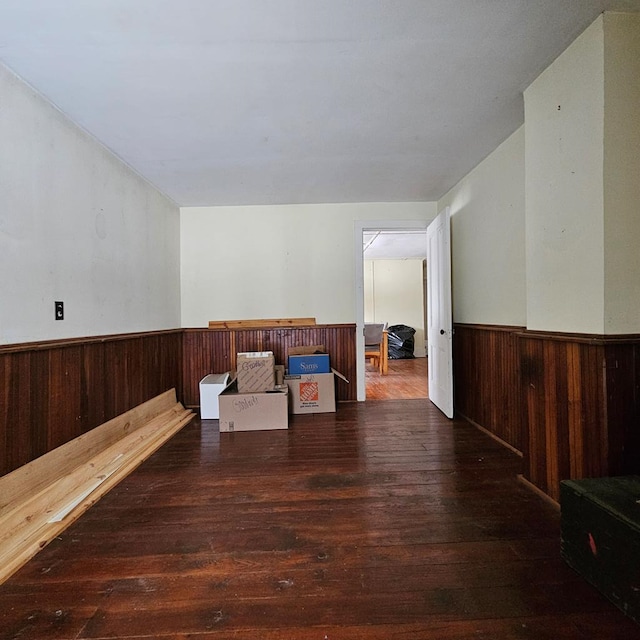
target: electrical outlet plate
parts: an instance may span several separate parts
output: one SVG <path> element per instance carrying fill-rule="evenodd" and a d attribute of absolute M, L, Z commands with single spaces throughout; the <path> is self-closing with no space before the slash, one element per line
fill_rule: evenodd
<path fill-rule="evenodd" d="M 63 320 L 64 318 L 64 303 L 61 301 L 55 301 L 55 320 Z"/>

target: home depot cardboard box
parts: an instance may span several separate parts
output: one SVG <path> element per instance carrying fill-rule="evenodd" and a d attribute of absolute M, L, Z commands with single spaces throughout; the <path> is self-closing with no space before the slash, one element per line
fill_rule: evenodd
<path fill-rule="evenodd" d="M 238 391 L 237 380 L 233 380 L 218 396 L 220 416 L 219 421 L 220 432 L 284 429 L 288 429 L 288 387 L 285 385 L 267 392 L 258 392 L 242 393 Z"/>
<path fill-rule="evenodd" d="M 275 386 L 275 364 L 273 352 L 268 351 L 266 352 L 242 352 L 237 354 L 237 384 L 239 393 L 260 392 L 264 392 L 273 390 Z"/>
<path fill-rule="evenodd" d="M 335 389 L 335 377 L 337 376 L 348 382 L 344 376 L 333 369 L 330 373 L 312 374 L 286 375 L 285 380 L 289 389 L 289 407 L 292 414 L 336 412 Z"/>
<path fill-rule="evenodd" d="M 219 419 L 219 411 L 218 396 L 229 383 L 230 379 L 230 372 L 220 374 L 209 374 L 202 379 L 199 384 L 200 396 L 200 414 L 202 419 Z"/>

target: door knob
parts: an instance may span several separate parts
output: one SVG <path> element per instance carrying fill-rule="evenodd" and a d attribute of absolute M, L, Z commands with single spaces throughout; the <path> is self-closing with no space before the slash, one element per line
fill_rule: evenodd
<path fill-rule="evenodd" d="M 445 330 L 441 329 L 440 331 L 440 335 L 441 335 L 445 334 Z"/>

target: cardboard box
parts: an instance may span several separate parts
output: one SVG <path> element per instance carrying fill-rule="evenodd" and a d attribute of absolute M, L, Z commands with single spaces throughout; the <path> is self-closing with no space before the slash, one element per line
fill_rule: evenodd
<path fill-rule="evenodd" d="M 289 405 L 291 413 L 297 414 L 336 412 L 335 393 L 335 379 L 334 372 L 329 373 L 290 375 L 285 376 L 285 380 L 289 389 Z"/>
<path fill-rule="evenodd" d="M 273 390 L 275 386 L 275 366 L 274 355 L 270 350 L 266 352 L 245 352 L 237 354 L 237 384 L 239 393 L 264 392 Z"/>
<path fill-rule="evenodd" d="M 325 345 L 306 345 L 302 346 L 291 347 L 287 349 L 287 355 L 303 355 L 314 354 L 318 353 L 322 354 L 326 353 Z"/>
<path fill-rule="evenodd" d="M 288 355 L 288 371 L 289 375 L 315 374 L 327 374 L 331 372 L 330 359 L 328 354 L 308 354 L 304 355 Z"/>
<path fill-rule="evenodd" d="M 229 384 L 230 376 L 229 372 L 222 374 L 209 374 L 202 379 L 199 384 L 200 396 L 200 415 L 202 419 L 219 419 L 219 408 L 218 397 L 224 388 Z"/>
<path fill-rule="evenodd" d="M 288 429 L 288 390 L 286 386 L 268 392 L 238 393 L 237 380 L 233 380 L 218 396 L 220 415 L 219 428 L 221 432 L 284 429 Z"/>

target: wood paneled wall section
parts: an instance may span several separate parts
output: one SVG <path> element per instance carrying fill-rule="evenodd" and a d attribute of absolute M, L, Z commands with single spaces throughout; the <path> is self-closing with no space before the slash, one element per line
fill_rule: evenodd
<path fill-rule="evenodd" d="M 174 387 L 180 396 L 182 385 L 182 330 L 145 333 L 5 346 L 0 348 L 0 476 L 151 398 Z"/>
<path fill-rule="evenodd" d="M 605 348 L 605 356 L 607 412 L 607 419 L 610 426 L 609 431 L 610 464 L 613 475 L 640 474 L 640 338 L 630 343 L 609 342 Z"/>
<path fill-rule="evenodd" d="M 457 412 L 469 420 L 485 429 L 518 451 L 523 451 L 523 436 L 520 414 L 519 359 L 517 333 L 523 331 L 523 327 L 512 327 L 456 324 L 453 343 L 454 365 L 454 403 Z"/>
<path fill-rule="evenodd" d="M 640 473 L 640 336 L 606 337 L 532 333 L 519 328 L 456 324 L 454 338 L 454 382 L 456 411 L 523 453 L 523 476 L 557 501 L 562 479 Z M 357 400 L 355 324 L 240 330 L 188 329 L 18 345 L 0 346 L 0 476 L 174 386 L 185 406 L 199 406 L 199 381 L 205 374 L 234 368 L 236 352 L 272 350 L 278 363 L 284 364 L 289 346 L 323 344 L 331 355 L 332 365 L 352 382 L 337 381 L 337 400 Z"/>
<path fill-rule="evenodd" d="M 456 324 L 454 336 L 454 402 L 457 412 L 523 453 L 523 477 L 558 502 L 560 481 L 565 479 L 610 476 L 640 473 L 640 336 L 592 336 L 533 332 L 515 327 Z"/>
<path fill-rule="evenodd" d="M 640 340 L 637 336 L 617 337 L 555 335 L 526 332 L 519 336 L 521 359 L 521 386 L 523 402 L 523 418 L 527 435 L 524 445 L 524 477 L 557 501 L 559 498 L 559 484 L 562 479 L 612 476 L 640 473 Z"/>
<path fill-rule="evenodd" d="M 227 371 L 235 366 L 235 353 L 242 351 L 273 350 L 278 363 L 284 363 L 288 346 L 323 343 L 331 355 L 332 366 L 351 380 L 351 384 L 337 381 L 337 400 L 356 400 L 356 384 L 355 325 L 345 325 L 318 325 L 313 327 L 236 330 L 181 329 L 166 331 L 0 346 L 0 475 L 3 475 L 114 417 L 171 388 L 175 388 L 180 401 L 189 406 L 199 406 L 199 381 L 206 373 Z"/>
<path fill-rule="evenodd" d="M 239 352 L 254 351 L 273 351 L 276 363 L 286 365 L 286 356 L 288 348 L 293 346 L 323 344 L 330 355 L 332 367 L 343 374 L 350 382 L 337 381 L 337 400 L 357 400 L 355 324 L 342 324 L 340 325 L 317 325 L 306 327 L 271 328 L 257 329 L 185 329 L 184 334 L 184 362 L 183 375 L 184 385 L 183 392 L 184 404 L 189 407 L 199 406 L 199 381 L 209 373 L 221 373 L 235 368 L 235 354 Z"/>

